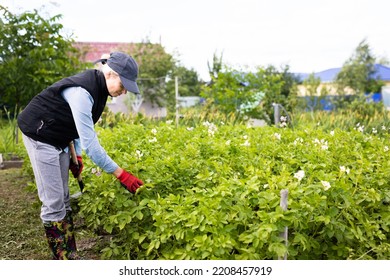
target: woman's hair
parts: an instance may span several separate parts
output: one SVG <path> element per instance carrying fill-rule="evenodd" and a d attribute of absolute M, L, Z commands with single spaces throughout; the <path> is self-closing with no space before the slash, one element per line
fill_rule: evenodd
<path fill-rule="evenodd" d="M 102 65 L 101 70 L 104 74 L 109 74 L 110 72 L 114 74 L 115 75 L 119 76 L 119 74 L 109 67 L 107 63 L 106 63 Z"/>

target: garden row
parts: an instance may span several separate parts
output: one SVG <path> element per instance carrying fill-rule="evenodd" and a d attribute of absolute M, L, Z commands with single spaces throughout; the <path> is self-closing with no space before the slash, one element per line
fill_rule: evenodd
<path fill-rule="evenodd" d="M 111 129 L 99 129 L 98 133 L 102 144 L 114 160 L 144 181 L 145 185 L 134 195 L 128 194 L 112 176 L 104 173 L 87 159 L 83 173 L 86 185 L 85 192 L 79 201 L 80 211 L 90 229 L 112 235 L 112 241 L 103 251 L 103 259 L 275 259 L 287 253 L 289 259 L 390 259 L 389 213 L 390 193 L 389 181 L 390 177 L 388 128 L 382 126 L 380 135 L 357 128 L 346 131 L 337 129 L 329 131 L 307 128 L 298 129 L 267 127 L 259 128 L 205 121 L 192 127 L 182 125 L 177 127 L 171 122 L 122 122 Z M 289 191 L 287 212 L 280 208 L 280 192 L 283 188 Z M 286 226 L 289 230 L 288 243 L 286 248 L 280 234 Z"/>

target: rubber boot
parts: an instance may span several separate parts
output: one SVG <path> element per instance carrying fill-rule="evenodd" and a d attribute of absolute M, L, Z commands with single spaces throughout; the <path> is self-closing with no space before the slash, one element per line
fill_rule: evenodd
<path fill-rule="evenodd" d="M 45 222 L 44 225 L 45 232 L 48 243 L 53 255 L 53 259 L 56 260 L 64 260 L 68 259 L 67 254 L 65 239 L 65 237 L 63 225 L 63 219 L 62 221 L 54 222 Z"/>
<path fill-rule="evenodd" d="M 65 221 L 64 225 L 65 237 L 66 249 L 69 255 L 68 258 L 76 260 L 81 258 L 77 255 L 77 250 L 75 238 L 74 229 L 74 225 L 73 221 L 72 212 L 67 210 L 66 215 L 64 221 Z"/>
<path fill-rule="evenodd" d="M 75 260 L 79 259 L 76 252 L 76 246 L 74 234 L 74 230 L 73 221 L 71 213 L 67 213 L 67 214 L 63 220 L 56 222 L 45 222 L 44 225 L 47 240 L 50 248 L 53 254 L 53 260 Z"/>

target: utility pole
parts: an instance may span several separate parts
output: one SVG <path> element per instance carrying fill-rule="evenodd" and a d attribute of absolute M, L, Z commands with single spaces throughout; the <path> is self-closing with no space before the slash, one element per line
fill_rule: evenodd
<path fill-rule="evenodd" d="M 179 117 L 179 99 L 178 82 L 178 78 L 176 75 L 175 80 L 175 92 L 176 108 L 176 128 L 178 127 Z"/>

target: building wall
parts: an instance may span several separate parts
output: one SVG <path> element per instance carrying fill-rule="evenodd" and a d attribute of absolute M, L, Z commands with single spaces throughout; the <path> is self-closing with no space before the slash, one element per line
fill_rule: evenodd
<path fill-rule="evenodd" d="M 326 94 L 328 95 L 338 95 L 337 90 L 337 86 L 333 83 L 321 83 L 317 89 L 316 96 L 320 96 L 323 90 L 328 93 Z M 298 85 L 298 96 L 306 96 L 310 95 L 304 85 Z M 353 90 L 349 88 L 345 88 L 344 91 L 347 95 L 353 95 L 354 93 L 354 91 Z M 386 86 L 390 86 L 390 81 L 384 81 L 385 85 Z"/>
<path fill-rule="evenodd" d="M 328 93 L 325 95 L 338 95 L 337 88 L 337 86 L 333 83 L 324 83 L 320 84 L 315 95 L 315 96 L 319 96 L 323 93 Z M 310 94 L 307 89 L 304 85 L 298 85 L 298 96 L 309 96 Z M 345 90 L 346 94 L 353 94 L 354 92 L 350 88 L 346 88 Z"/>

